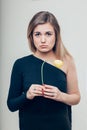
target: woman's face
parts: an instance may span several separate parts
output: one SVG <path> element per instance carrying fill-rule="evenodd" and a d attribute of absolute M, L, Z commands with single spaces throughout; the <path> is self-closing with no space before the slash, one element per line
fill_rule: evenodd
<path fill-rule="evenodd" d="M 48 52 L 53 51 L 53 48 L 55 44 L 55 33 L 54 29 L 50 23 L 45 23 L 47 24 L 41 24 L 36 26 L 33 32 L 33 41 L 36 48 L 36 51 L 43 52 Z"/>

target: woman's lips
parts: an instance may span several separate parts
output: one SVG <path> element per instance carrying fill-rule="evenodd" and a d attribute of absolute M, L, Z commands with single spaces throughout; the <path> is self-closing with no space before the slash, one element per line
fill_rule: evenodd
<path fill-rule="evenodd" d="M 47 48 L 47 45 L 42 45 L 39 47 L 43 48 Z"/>

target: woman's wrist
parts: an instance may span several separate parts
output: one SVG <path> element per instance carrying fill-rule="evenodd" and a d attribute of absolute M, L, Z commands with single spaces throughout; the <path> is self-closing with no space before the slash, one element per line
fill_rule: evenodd
<path fill-rule="evenodd" d="M 79 93 L 78 95 L 76 94 L 69 94 L 62 92 L 61 91 L 60 102 L 62 102 L 68 105 L 75 105 L 79 103 L 80 99 Z"/>

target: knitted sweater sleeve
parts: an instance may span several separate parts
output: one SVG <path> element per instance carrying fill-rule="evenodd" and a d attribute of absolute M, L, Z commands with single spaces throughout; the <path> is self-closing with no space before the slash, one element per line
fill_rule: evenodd
<path fill-rule="evenodd" d="M 9 110 L 13 112 L 18 110 L 23 107 L 24 104 L 29 101 L 26 97 L 26 92 L 25 94 L 22 90 L 22 82 L 23 82 L 22 78 L 22 74 L 20 60 L 16 60 L 13 66 L 12 72 L 11 75 L 10 85 L 7 101 L 7 105 L 9 109 Z"/>

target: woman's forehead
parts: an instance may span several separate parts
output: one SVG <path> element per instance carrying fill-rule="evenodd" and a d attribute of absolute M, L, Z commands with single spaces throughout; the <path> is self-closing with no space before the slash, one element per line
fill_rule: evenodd
<path fill-rule="evenodd" d="M 53 26 L 49 23 L 44 23 L 46 24 L 41 24 L 37 25 L 34 29 L 34 32 L 38 32 L 37 31 L 41 32 L 54 31 L 54 30 Z"/>

